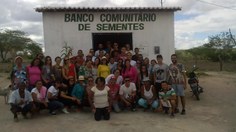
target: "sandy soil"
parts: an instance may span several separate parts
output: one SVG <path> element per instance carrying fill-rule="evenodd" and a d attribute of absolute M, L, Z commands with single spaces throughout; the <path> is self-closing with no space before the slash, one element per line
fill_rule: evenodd
<path fill-rule="evenodd" d="M 106 132 L 110 131 L 119 132 L 139 132 L 143 131 L 152 132 L 190 132 L 236 132 L 236 105 L 235 101 L 236 85 L 236 73 L 216 72 L 208 72 L 209 76 L 200 77 L 200 85 L 205 88 L 205 92 L 200 96 L 201 100 L 197 101 L 191 95 L 190 89 L 186 89 L 187 111 L 187 115 L 176 114 L 175 119 L 161 113 L 143 112 L 141 108 L 136 112 L 125 111 L 121 113 L 111 113 L 111 121 L 104 121 L 96 122 L 93 118 L 93 114 L 89 112 L 73 112 L 69 114 L 63 114 L 63 113 L 53 116 L 48 115 L 46 111 L 39 116 L 27 120 L 20 117 L 20 121 L 16 123 L 13 121 L 13 117 L 9 110 L 9 105 L 5 105 L 3 97 L 0 97 L 0 124 L 1 132 L 16 132 L 20 131 L 25 132 L 39 132 L 37 131 L 63 132 L 67 131 L 71 132 L 75 131 L 98 132 Z M 6 79 L 1 74 L 0 81 L 0 85 L 1 87 L 7 84 Z"/>

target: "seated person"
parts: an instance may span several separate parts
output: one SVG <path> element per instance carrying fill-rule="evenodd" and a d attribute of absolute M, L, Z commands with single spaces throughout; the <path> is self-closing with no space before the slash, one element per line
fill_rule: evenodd
<path fill-rule="evenodd" d="M 67 114 L 68 113 L 69 113 L 67 108 L 71 108 L 71 106 L 78 106 L 80 105 L 80 101 L 75 97 L 71 96 L 71 95 L 70 91 L 72 90 L 72 91 L 74 90 L 70 88 L 72 87 L 65 86 L 63 87 L 59 90 L 59 101 L 63 103 L 64 105 L 64 109 L 62 111 Z M 73 79 L 75 78 L 69 78 L 69 84 L 73 84 L 75 80 Z"/>
<path fill-rule="evenodd" d="M 136 111 L 136 87 L 134 83 L 133 82 L 129 82 L 131 81 L 130 77 L 126 76 L 124 80 L 125 82 L 120 88 L 119 92 L 121 103 L 124 107 L 130 107 L 132 111 Z"/>
<path fill-rule="evenodd" d="M 55 115 L 56 115 L 56 110 L 62 110 L 64 108 L 64 104 L 62 103 L 58 100 L 59 94 L 59 90 L 62 86 L 62 82 L 58 80 L 56 80 L 54 84 L 53 86 L 52 84 L 51 88 L 50 86 L 47 92 L 47 97 L 49 101 L 48 105 L 49 111 L 50 114 Z"/>
<path fill-rule="evenodd" d="M 157 97 L 156 91 L 154 86 L 152 85 L 151 84 L 151 80 L 150 82 L 149 78 L 144 78 L 143 80 L 143 84 L 145 85 L 142 85 L 141 90 L 141 97 L 138 101 L 138 103 L 140 106 L 145 108 L 145 110 L 151 108 L 154 110 L 156 110 L 158 106 Z"/>
<path fill-rule="evenodd" d="M 46 97 L 47 95 L 47 89 L 44 85 L 43 87 L 43 84 L 41 80 L 37 80 L 39 81 L 36 81 L 35 85 L 36 87 L 32 89 L 31 94 L 33 99 L 34 109 L 37 112 L 41 111 L 40 110 L 48 108 L 48 101 Z"/>
<path fill-rule="evenodd" d="M 85 89 L 85 85 L 84 80 L 85 80 L 84 76 L 79 76 L 78 81 L 80 81 L 76 84 L 75 85 L 73 89 L 72 94 L 71 93 L 72 97 L 73 97 L 77 99 L 77 104 L 79 105 L 78 110 L 79 111 L 80 111 L 80 107 L 82 107 L 84 97 Z"/>
<path fill-rule="evenodd" d="M 27 90 L 26 89 L 26 83 L 24 82 L 20 82 L 19 84 L 18 82 L 17 89 L 13 91 L 9 99 L 9 102 L 11 106 L 11 111 L 14 115 L 14 120 L 17 121 L 18 121 L 18 119 L 17 112 L 21 112 L 24 117 L 27 118 L 27 113 L 30 112 L 31 112 L 33 104 L 33 100 L 31 95 L 29 91 Z"/>
<path fill-rule="evenodd" d="M 171 115 L 169 116 L 174 117 L 174 113 L 176 105 L 176 95 L 174 89 L 169 86 L 171 85 L 168 85 L 167 81 L 162 81 L 161 84 L 162 89 L 161 90 L 159 93 L 159 99 L 160 109 L 165 111 L 165 112 L 167 115 L 170 108 L 171 110 Z"/>

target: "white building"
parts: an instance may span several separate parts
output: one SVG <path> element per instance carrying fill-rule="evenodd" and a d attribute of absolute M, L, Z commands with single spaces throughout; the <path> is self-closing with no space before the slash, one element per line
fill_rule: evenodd
<path fill-rule="evenodd" d="M 182 9 L 178 7 L 167 7 L 163 8 L 157 7 L 113 7 L 109 8 L 97 7 L 49 7 L 42 7 L 40 8 L 36 8 L 36 12 L 42 12 L 43 14 L 44 42 L 45 40 L 45 54 L 49 55 L 53 58 L 61 55 L 62 48 L 66 43 L 73 48 L 73 55 L 76 55 L 78 49 L 82 49 L 86 55 L 91 47 L 92 48 L 96 49 L 98 43 L 103 43 L 104 45 L 106 41 L 118 42 L 119 47 L 124 46 L 125 43 L 129 43 L 134 50 L 135 47 L 139 48 L 144 57 L 148 57 L 151 59 L 155 59 L 156 54 L 162 54 L 166 63 L 170 63 L 170 55 L 175 52 L 174 43 L 174 12 Z"/>

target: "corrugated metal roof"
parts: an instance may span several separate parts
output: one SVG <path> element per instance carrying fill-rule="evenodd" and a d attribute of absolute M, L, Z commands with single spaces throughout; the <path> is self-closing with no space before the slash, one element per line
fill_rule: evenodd
<path fill-rule="evenodd" d="M 179 7 L 39 7 L 35 9 L 38 12 L 70 12 L 74 11 L 83 12 L 101 12 L 108 11 L 113 12 L 120 11 L 124 12 L 131 11 L 177 11 L 182 9 Z"/>

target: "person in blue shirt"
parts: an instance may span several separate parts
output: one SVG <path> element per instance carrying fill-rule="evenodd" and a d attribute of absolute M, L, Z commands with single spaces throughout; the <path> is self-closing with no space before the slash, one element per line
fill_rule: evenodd
<path fill-rule="evenodd" d="M 84 76 L 79 76 L 78 81 L 78 82 L 74 87 L 72 91 L 71 95 L 77 99 L 77 103 L 81 106 L 78 108 L 78 111 L 80 111 L 80 107 L 81 109 L 83 102 L 82 104 L 83 100 L 85 91 L 85 85 L 84 80 L 85 82 Z"/>

